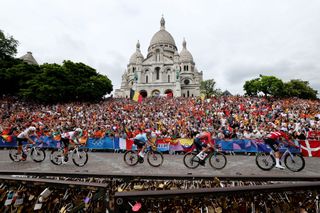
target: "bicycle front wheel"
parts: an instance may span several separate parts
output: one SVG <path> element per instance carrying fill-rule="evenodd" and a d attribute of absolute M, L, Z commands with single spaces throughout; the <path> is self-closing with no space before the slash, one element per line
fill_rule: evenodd
<path fill-rule="evenodd" d="M 198 167 L 199 165 L 200 160 L 197 156 L 197 153 L 193 152 L 189 152 L 185 154 L 183 160 L 184 164 L 187 168 L 194 169 Z"/>
<path fill-rule="evenodd" d="M 212 167 L 219 170 L 224 168 L 225 167 L 227 163 L 227 159 L 225 155 L 223 153 L 217 152 L 213 152 L 209 158 L 209 162 L 211 166 Z"/>
<path fill-rule="evenodd" d="M 38 147 L 36 147 L 32 149 L 31 152 L 31 157 L 33 161 L 37 162 L 41 162 L 45 160 L 46 156 L 46 154 L 44 150 Z"/>
<path fill-rule="evenodd" d="M 154 167 L 158 167 L 161 166 L 164 160 L 164 158 L 161 152 L 157 151 L 152 151 L 152 150 L 147 153 L 147 160 L 150 165 Z"/>
<path fill-rule="evenodd" d="M 305 165 L 305 161 L 303 157 L 299 154 L 292 154 L 292 157 L 289 153 L 289 155 L 286 155 L 284 160 L 286 167 L 290 170 L 294 172 L 298 172 L 304 169 Z"/>
<path fill-rule="evenodd" d="M 9 156 L 11 160 L 15 162 L 19 162 L 20 161 L 22 156 L 22 151 L 19 155 L 17 149 L 10 149 L 9 152 Z"/>
<path fill-rule="evenodd" d="M 73 151 L 72 154 L 72 159 L 74 164 L 79 167 L 83 167 L 87 163 L 88 159 L 88 153 L 86 151 L 82 150 L 77 150 L 79 151 Z"/>
<path fill-rule="evenodd" d="M 50 155 L 50 160 L 53 164 L 57 165 L 61 165 L 62 163 L 63 157 L 64 159 L 63 149 L 60 149 L 56 150 L 52 150 L 51 154 Z"/>
<path fill-rule="evenodd" d="M 134 165 L 138 164 L 139 160 L 139 156 L 138 156 L 137 152 L 130 150 L 129 150 L 125 152 L 124 157 L 124 161 L 127 165 L 132 166 L 136 166 Z"/>
<path fill-rule="evenodd" d="M 276 162 L 274 156 L 273 156 L 268 153 L 258 153 L 255 160 L 256 160 L 256 165 L 261 169 L 266 171 L 270 170 L 275 166 Z"/>

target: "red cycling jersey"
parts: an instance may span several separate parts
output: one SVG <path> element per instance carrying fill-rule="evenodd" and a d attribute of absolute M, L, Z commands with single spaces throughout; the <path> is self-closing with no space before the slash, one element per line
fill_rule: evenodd
<path fill-rule="evenodd" d="M 202 132 L 199 137 L 200 137 L 201 141 L 202 141 L 207 144 L 210 144 L 211 142 L 211 133 L 207 132 Z"/>
<path fill-rule="evenodd" d="M 272 132 L 268 134 L 267 137 L 268 138 L 275 140 L 277 140 L 281 138 L 282 137 L 286 139 L 287 140 L 289 140 L 289 138 L 287 134 L 283 132 Z"/>

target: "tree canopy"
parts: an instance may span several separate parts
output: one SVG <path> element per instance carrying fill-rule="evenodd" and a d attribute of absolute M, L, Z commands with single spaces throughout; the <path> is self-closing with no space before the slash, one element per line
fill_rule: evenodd
<path fill-rule="evenodd" d="M 274 76 L 267 76 L 259 75 L 261 77 L 246 81 L 243 87 L 245 91 L 247 96 L 257 96 L 261 91 L 265 96 L 282 97 L 295 97 L 305 99 L 316 99 L 318 91 L 315 90 L 309 86 L 309 82 L 296 79 L 290 81 L 285 83 L 280 79 Z"/>
<path fill-rule="evenodd" d="M 7 38 L 1 29 L 0 31 L 0 59 L 5 59 L 9 57 L 13 57 L 17 52 L 18 41 L 13 38 L 12 36 L 7 36 Z"/>
<path fill-rule="evenodd" d="M 7 39 L 0 29 L 0 96 L 5 95 L 13 95 L 28 100 L 50 103 L 58 102 L 81 101 L 97 101 L 102 99 L 104 95 L 111 93 L 113 89 L 112 83 L 107 76 L 99 74 L 96 70 L 82 63 L 75 63 L 71 61 L 64 61 L 62 65 L 55 64 L 31 65 L 24 62 L 22 60 L 13 58 L 17 51 L 18 42 L 12 36 Z"/>
<path fill-rule="evenodd" d="M 207 79 L 209 80 L 202 81 L 200 87 L 200 92 L 205 95 L 206 98 L 211 97 L 213 95 L 217 95 L 219 93 L 220 95 L 221 91 L 219 89 L 215 89 L 215 85 L 216 83 L 214 79 Z"/>

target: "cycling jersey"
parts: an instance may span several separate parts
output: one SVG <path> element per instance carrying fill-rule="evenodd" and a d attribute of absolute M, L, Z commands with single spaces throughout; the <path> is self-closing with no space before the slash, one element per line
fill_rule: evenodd
<path fill-rule="evenodd" d="M 23 139 L 29 137 L 30 133 L 30 128 L 28 128 L 26 129 L 17 136 L 17 138 Z"/>
<path fill-rule="evenodd" d="M 142 142 L 147 142 L 148 140 L 147 135 L 146 137 L 146 133 L 141 133 L 137 135 L 133 138 Z"/>
<path fill-rule="evenodd" d="M 211 136 L 210 132 L 201 132 L 199 137 L 201 140 L 202 141 L 207 144 L 210 144 L 211 142 Z"/>
<path fill-rule="evenodd" d="M 283 132 L 270 132 L 267 136 L 267 138 L 275 140 L 278 140 L 282 137 L 286 139 L 287 140 L 289 140 L 289 138 L 287 134 Z"/>

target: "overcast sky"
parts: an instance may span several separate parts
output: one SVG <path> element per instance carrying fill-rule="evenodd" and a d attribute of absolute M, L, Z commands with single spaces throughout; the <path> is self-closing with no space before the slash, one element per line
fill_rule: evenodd
<path fill-rule="evenodd" d="M 20 57 L 30 50 L 39 63 L 57 63 L 61 64 L 63 60 L 71 60 L 75 62 L 82 62 L 96 69 L 99 73 L 106 74 L 112 81 L 115 89 L 120 87 L 122 75 L 135 48 L 136 42 L 140 40 L 142 54 L 146 56 L 148 47 L 152 37 L 160 28 L 160 21 L 162 13 L 166 21 L 166 30 L 172 34 L 180 53 L 182 47 L 182 41 L 185 36 L 188 49 L 192 54 L 198 69 L 203 71 L 205 80 L 213 78 L 217 81 L 217 87 L 223 90 L 227 89 L 234 94 L 243 94 L 243 85 L 245 81 L 262 75 L 274 75 L 285 81 L 292 79 L 300 79 L 309 81 L 312 87 L 320 91 L 320 1 L 312 0 L 232 0 L 198 0 L 194 1 L 182 0 L 89 0 L 0 0 L 0 29 L 11 35 L 20 42 L 17 56 Z"/>

